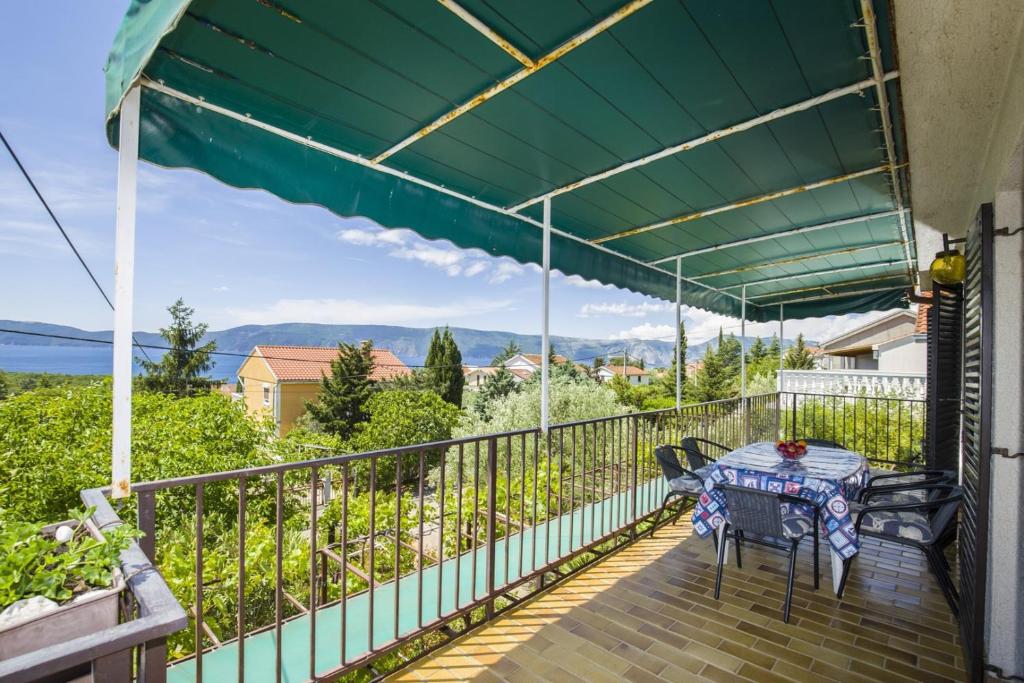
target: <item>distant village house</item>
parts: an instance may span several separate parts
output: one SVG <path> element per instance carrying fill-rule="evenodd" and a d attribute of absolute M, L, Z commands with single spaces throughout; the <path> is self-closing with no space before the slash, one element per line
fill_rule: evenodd
<path fill-rule="evenodd" d="M 319 392 L 321 379 L 331 373 L 331 363 L 338 358 L 338 347 L 256 345 L 238 370 L 237 395 L 244 401 L 248 414 L 264 412 L 272 415 L 279 436 L 284 436 L 294 427 L 296 419 L 306 412 L 305 402 L 315 400 Z M 371 381 L 386 381 L 410 375 L 412 371 L 389 350 L 374 348 L 372 352 L 374 367 L 370 375 Z"/>
<path fill-rule="evenodd" d="M 598 368 L 596 375 L 600 381 L 605 382 L 610 381 L 613 377 L 618 376 L 625 377 L 629 384 L 638 386 L 642 385 L 646 385 L 650 383 L 650 374 L 640 368 L 630 365 L 606 365 Z"/>

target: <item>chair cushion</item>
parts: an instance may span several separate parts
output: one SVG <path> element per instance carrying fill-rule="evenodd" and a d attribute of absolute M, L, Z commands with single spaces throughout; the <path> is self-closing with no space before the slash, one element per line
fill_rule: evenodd
<path fill-rule="evenodd" d="M 700 477 L 699 479 L 688 474 L 668 480 L 669 487 L 674 491 L 689 493 L 695 495 L 699 495 L 704 489 L 703 481 L 710 473 L 712 465 L 709 465 L 694 471 Z"/>
<path fill-rule="evenodd" d="M 803 537 L 812 531 L 813 523 L 812 519 L 804 515 L 793 513 L 788 514 L 784 514 L 782 518 L 783 529 L 786 537 L 791 540 Z"/>
<path fill-rule="evenodd" d="M 934 539 L 927 515 L 914 511 L 893 511 L 881 510 L 866 512 L 862 519 L 861 531 L 870 531 L 878 535 L 896 537 L 927 543 Z"/>
<path fill-rule="evenodd" d="M 869 504 L 914 504 L 926 502 L 928 495 L 928 491 L 924 489 L 897 491 L 873 494 L 869 499 Z"/>

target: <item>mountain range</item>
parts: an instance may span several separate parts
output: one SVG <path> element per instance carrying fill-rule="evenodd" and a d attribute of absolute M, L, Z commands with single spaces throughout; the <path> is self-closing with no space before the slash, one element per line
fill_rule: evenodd
<path fill-rule="evenodd" d="M 216 340 L 218 352 L 246 355 L 256 344 L 332 346 L 339 342 L 354 343 L 369 339 L 378 347 L 391 350 L 404 362 L 411 365 L 422 365 L 434 329 L 383 325 L 338 325 L 303 323 L 285 323 L 270 325 L 246 325 L 208 332 L 204 340 Z M 555 352 L 589 365 L 595 357 L 621 357 L 624 348 L 633 359 L 642 358 L 647 367 L 663 367 L 671 364 L 674 343 L 668 341 L 650 340 L 604 340 L 552 335 L 551 340 Z M 0 320 L 0 338 L 0 346 L 95 347 L 112 340 L 111 330 L 91 331 L 69 326 L 35 322 Z M 461 351 L 464 362 L 469 365 L 487 365 L 512 339 L 527 353 L 538 353 L 541 347 L 540 335 L 452 327 L 451 331 Z M 165 342 L 158 333 L 139 331 L 134 334 L 137 342 L 144 345 L 164 346 Z M 717 338 L 688 346 L 687 360 L 696 360 L 704 354 L 707 346 L 717 346 Z M 233 373 L 242 360 L 220 357 L 216 374 Z M 749 348 L 756 338 L 748 336 L 742 340 L 745 348 Z M 788 339 L 783 341 L 786 349 L 795 342 Z"/>

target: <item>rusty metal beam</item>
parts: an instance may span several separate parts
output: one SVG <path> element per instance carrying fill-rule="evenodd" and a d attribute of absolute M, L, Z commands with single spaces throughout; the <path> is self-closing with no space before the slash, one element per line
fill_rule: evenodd
<path fill-rule="evenodd" d="M 897 165 L 897 158 L 893 136 L 880 47 L 872 0 L 861 0 L 861 6 L 864 30 L 869 51 L 873 81 L 874 81 L 885 145 L 886 154 L 892 185 L 894 201 L 900 213 L 899 220 L 901 235 L 904 245 L 904 255 L 909 273 L 913 276 L 915 269 L 909 247 L 909 236 L 903 202 L 901 181 Z"/>
<path fill-rule="evenodd" d="M 593 240 L 594 244 L 602 244 L 610 241 L 633 236 L 713 215 L 786 197 L 852 180 L 866 176 L 889 171 L 889 164 L 883 164 L 878 166 L 781 190 L 742 200 L 737 202 L 679 216 L 670 219 L 623 231 Z M 667 257 L 668 261 L 676 256 Z"/>
<path fill-rule="evenodd" d="M 833 228 L 837 228 L 845 225 L 889 217 L 896 215 L 897 211 L 886 211 L 841 219 L 813 225 L 799 227 L 786 230 L 718 244 L 651 261 L 651 265 L 661 264 L 681 258 L 685 258 L 771 240 Z"/>
<path fill-rule="evenodd" d="M 761 294 L 750 298 L 762 299 L 767 298 L 785 296 L 812 291 L 824 290 L 832 294 L 832 289 L 845 287 L 860 284 L 870 283 L 907 277 L 906 273 L 902 273 L 895 275 L 888 275 L 884 276 L 843 281 L 814 286 L 776 292 Z M 840 292 L 839 295 L 848 294 L 854 294 L 857 292 Z M 779 302 L 771 302 L 771 306 Z"/>
<path fill-rule="evenodd" d="M 514 45 L 459 4 L 454 0 L 438 0 L 439 3 L 519 62 L 525 67 L 530 68 L 534 66 L 534 62 Z"/>
<path fill-rule="evenodd" d="M 901 240 L 841 249 L 825 252 L 820 252 L 779 260 L 772 260 L 761 263 L 692 276 L 692 280 L 699 280 L 774 267 L 835 256 L 851 254 L 869 250 L 903 245 Z"/>
<path fill-rule="evenodd" d="M 722 291 L 762 285 L 806 277 L 811 277 L 863 270 L 869 270 L 902 264 L 902 260 L 890 260 L 888 261 L 866 264 L 861 264 L 837 268 L 791 274 L 758 280 L 753 280 L 737 284 L 721 287 Z M 749 298 L 757 298 L 755 295 Z"/>
<path fill-rule="evenodd" d="M 875 85 L 874 79 L 867 79 L 788 106 L 728 127 L 723 128 L 620 165 L 555 189 L 511 207 L 516 212 L 540 202 L 544 199 L 560 195 L 633 169 L 641 167 L 653 162 L 753 128 L 852 94 L 857 94 Z M 898 79 L 898 71 L 892 71 L 884 75 L 884 80 Z"/>
<path fill-rule="evenodd" d="M 428 135 L 469 111 L 515 85 L 521 81 L 564 56 L 573 50 L 649 4 L 653 0 L 631 0 L 598 23 L 564 42 L 551 51 L 535 61 L 531 66 L 527 66 L 486 89 L 380 154 L 372 160 L 375 164 L 380 163 L 404 148 Z"/>

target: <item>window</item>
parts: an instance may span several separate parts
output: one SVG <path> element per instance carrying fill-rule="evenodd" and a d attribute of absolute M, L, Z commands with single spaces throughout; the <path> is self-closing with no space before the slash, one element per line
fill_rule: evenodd
<path fill-rule="evenodd" d="M 263 388 L 263 406 L 270 406 L 270 386 L 264 383 Z"/>

